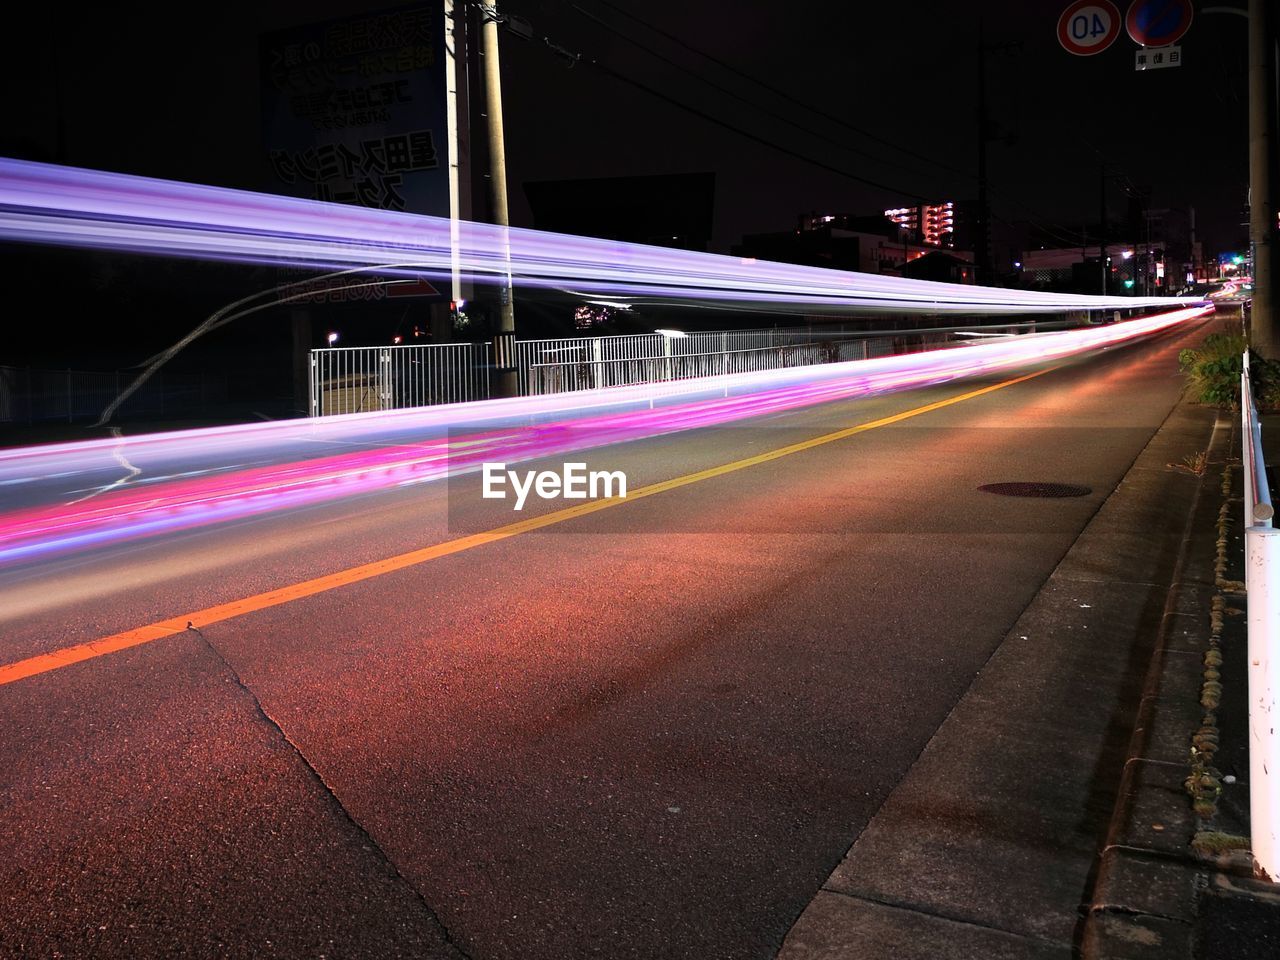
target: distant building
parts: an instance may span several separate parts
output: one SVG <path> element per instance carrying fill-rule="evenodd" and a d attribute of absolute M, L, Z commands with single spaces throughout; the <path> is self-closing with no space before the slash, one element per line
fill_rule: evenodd
<path fill-rule="evenodd" d="M 915 279 L 964 284 L 972 284 L 976 282 L 974 265 L 971 258 L 967 259 L 952 252 L 934 250 L 907 262 L 905 269 L 905 276 Z"/>
<path fill-rule="evenodd" d="M 1022 285 L 1040 289 L 1089 293 L 1101 293 L 1103 271 L 1099 261 L 1099 248 L 1094 246 L 1048 247 L 1024 252 L 1020 265 Z M 1138 245 L 1125 242 L 1107 243 L 1106 292 L 1113 295 L 1138 294 L 1145 290 L 1152 294 L 1164 293 L 1167 286 L 1165 271 L 1165 243 L 1161 241 Z M 1181 286 L 1181 277 L 1173 286 Z"/>
<path fill-rule="evenodd" d="M 533 214 L 534 226 L 539 230 L 702 251 L 707 250 L 711 240 L 714 197 L 714 173 L 692 173 L 686 174 L 526 182 L 524 190 Z"/>
<path fill-rule="evenodd" d="M 1100 239 L 1105 237 L 1107 290 L 1114 295 L 1157 295 L 1171 293 L 1204 278 L 1206 267 L 1202 244 L 1196 239 L 1194 209 L 1153 208 L 1131 201 L 1124 219 L 1051 224 L 1021 222 L 1021 253 L 1014 256 L 1022 285 L 1065 292 L 1101 293 L 1103 272 L 1099 251 Z"/>
<path fill-rule="evenodd" d="M 883 216 L 890 222 L 909 231 L 913 238 L 927 245 L 937 247 L 954 247 L 955 222 L 955 205 L 951 200 L 937 203 L 886 209 Z"/>
<path fill-rule="evenodd" d="M 737 256 L 883 275 L 907 275 L 903 269 L 912 262 L 938 251 L 936 247 L 912 239 L 908 231 L 878 215 L 867 216 L 807 214 L 798 218 L 797 227 L 790 231 L 746 235 L 730 251 Z M 948 254 L 957 261 L 971 263 L 972 255 L 962 251 L 949 250 Z M 972 282 L 971 278 L 957 278 L 956 282 Z"/>

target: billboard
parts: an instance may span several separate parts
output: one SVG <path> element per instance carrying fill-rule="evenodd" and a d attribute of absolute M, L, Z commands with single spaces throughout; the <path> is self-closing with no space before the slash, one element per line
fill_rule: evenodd
<path fill-rule="evenodd" d="M 437 2 L 397 8 L 287 29 L 263 35 L 260 48 L 263 105 L 263 135 L 276 192 L 300 197 L 439 216 L 450 215 L 444 3 Z"/>

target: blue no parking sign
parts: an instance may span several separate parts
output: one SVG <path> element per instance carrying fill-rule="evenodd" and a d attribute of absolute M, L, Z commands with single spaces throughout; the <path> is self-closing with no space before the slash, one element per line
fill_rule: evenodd
<path fill-rule="evenodd" d="M 1193 8 L 1190 0 L 1134 0 L 1127 12 L 1125 23 L 1128 34 L 1137 43 L 1144 46 L 1159 47 L 1174 44 L 1187 32 L 1193 17 Z"/>

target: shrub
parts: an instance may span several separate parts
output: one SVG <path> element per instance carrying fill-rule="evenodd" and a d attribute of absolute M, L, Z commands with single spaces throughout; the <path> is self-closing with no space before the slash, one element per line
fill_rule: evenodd
<path fill-rule="evenodd" d="M 1199 349 L 1183 349 L 1179 354 L 1179 367 L 1187 376 L 1200 402 L 1221 407 L 1239 408 L 1240 399 L 1240 379 L 1243 367 L 1242 357 L 1247 345 L 1247 339 L 1241 334 L 1214 333 L 1207 336 Z M 1280 362 L 1262 359 L 1255 351 L 1250 351 L 1250 365 L 1256 402 L 1260 408 L 1270 410 L 1280 407 Z"/>

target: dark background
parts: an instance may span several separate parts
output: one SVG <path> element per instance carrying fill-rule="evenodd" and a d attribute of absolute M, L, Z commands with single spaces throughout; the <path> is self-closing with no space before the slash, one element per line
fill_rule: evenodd
<path fill-rule="evenodd" d="M 1075 58 L 1058 47 L 1054 25 L 1066 1 L 856 3 L 654 0 L 608 1 L 833 117 L 905 149 L 909 154 L 812 113 L 700 58 L 595 0 L 579 0 L 580 8 L 621 29 L 616 34 L 561 0 L 504 0 L 501 11 L 526 17 L 537 35 L 530 41 L 503 34 L 504 95 L 513 223 L 533 225 L 522 185 L 527 181 L 711 171 L 716 179 L 712 250 L 724 251 L 744 233 L 788 229 L 802 211 L 870 213 L 917 196 L 957 201 L 963 219 L 975 196 L 977 47 L 980 21 L 987 42 L 1021 41 L 1021 48 L 988 56 L 990 110 L 1000 138 L 990 145 L 996 261 L 1013 258 L 1026 220 L 1061 231 L 1097 219 L 1100 165 L 1146 190 L 1154 207 L 1195 208 L 1206 255 L 1240 246 L 1246 183 L 1245 20 L 1235 16 L 1200 15 L 1183 41 L 1184 67 L 1143 73 L 1133 71 L 1134 44 L 1124 34 L 1099 57 Z M 80 166 L 258 190 L 272 186 L 261 141 L 258 39 L 263 31 L 390 6 L 385 0 L 255 4 L 231 0 L 213 7 L 103 7 L 81 11 L 49 4 L 6 15 L 0 154 Z M 5 246 L 0 276 L 13 299 L 0 362 L 95 362 L 104 369 L 140 359 L 230 300 L 275 281 L 272 273 L 222 265 L 180 265 L 74 252 L 36 252 Z M 593 68 L 590 59 L 716 118 L 886 189 L 785 156 Z M 808 129 L 765 115 L 651 56 L 627 36 Z M 257 337 L 274 364 L 285 325 L 262 316 L 253 331 L 224 334 L 227 349 Z M 571 69 L 542 42 L 543 35 L 585 58 Z M 1111 185 L 1111 213 L 1119 221 L 1125 209 L 1117 178 Z"/>

